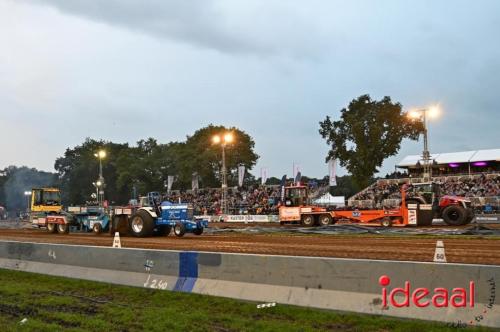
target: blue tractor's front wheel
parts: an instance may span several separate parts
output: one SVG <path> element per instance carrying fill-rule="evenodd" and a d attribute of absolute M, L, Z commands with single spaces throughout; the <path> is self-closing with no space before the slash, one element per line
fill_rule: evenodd
<path fill-rule="evenodd" d="M 204 230 L 202 226 L 201 228 L 197 228 L 193 230 L 193 233 L 196 235 L 200 235 L 202 234 Z"/>
<path fill-rule="evenodd" d="M 174 229 L 174 234 L 179 237 L 183 237 L 186 232 L 186 228 L 184 224 L 179 222 L 175 224 Z"/>

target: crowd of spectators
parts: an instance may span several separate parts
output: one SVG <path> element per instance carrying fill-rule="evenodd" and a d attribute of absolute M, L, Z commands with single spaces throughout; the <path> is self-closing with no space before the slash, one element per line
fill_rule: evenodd
<path fill-rule="evenodd" d="M 257 187 L 239 188 L 228 188 L 227 193 L 228 207 L 230 214 L 277 214 L 280 200 L 281 191 L 280 186 L 255 186 Z M 179 201 L 193 204 L 196 216 L 205 214 L 212 215 L 216 215 L 221 214 L 222 202 L 222 198 L 221 189 L 200 189 L 195 191 L 179 192 L 173 192 L 163 198 L 177 204 Z"/>

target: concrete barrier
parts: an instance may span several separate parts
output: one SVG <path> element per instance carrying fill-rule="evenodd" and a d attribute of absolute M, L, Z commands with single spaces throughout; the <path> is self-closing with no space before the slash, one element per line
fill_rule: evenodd
<path fill-rule="evenodd" d="M 285 256 L 271 256 L 259 255 L 116 248 L 0 241 L 0 268 L 33 272 L 135 286 L 197 293 L 263 302 L 273 302 L 311 307 L 441 321 L 455 324 L 480 325 L 500 327 L 500 308 L 495 302 L 496 291 L 495 285 L 500 279 L 500 266 L 360 260 Z M 464 288 L 468 293 L 470 282 L 474 282 L 474 307 L 456 308 L 452 306 L 437 308 L 432 305 L 421 308 L 409 301 L 409 306 L 400 308 L 390 304 L 384 308 L 382 290 L 379 278 L 384 275 L 390 277 L 390 284 L 386 287 L 389 292 L 396 287 L 404 287 L 407 281 L 411 292 L 418 288 L 425 287 L 433 294 L 436 288 L 445 288 L 451 295 L 453 288 Z M 404 302 L 404 296 L 395 296 L 398 303 Z M 469 291 L 467 302 L 471 296 Z"/>

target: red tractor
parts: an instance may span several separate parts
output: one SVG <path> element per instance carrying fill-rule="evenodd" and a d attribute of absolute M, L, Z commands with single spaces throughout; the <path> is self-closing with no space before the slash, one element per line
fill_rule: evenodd
<path fill-rule="evenodd" d="M 408 197 L 406 200 L 407 204 L 432 205 L 432 208 L 435 218 L 442 218 L 446 224 L 453 226 L 464 225 L 469 223 L 473 220 L 474 215 L 471 201 L 465 197 L 446 195 L 441 195 L 441 189 L 439 184 L 434 182 L 428 182 L 424 183 L 415 183 L 410 185 L 408 191 Z"/>

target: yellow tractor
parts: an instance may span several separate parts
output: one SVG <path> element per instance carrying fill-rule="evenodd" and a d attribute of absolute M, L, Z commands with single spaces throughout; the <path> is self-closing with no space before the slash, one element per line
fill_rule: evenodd
<path fill-rule="evenodd" d="M 61 202 L 61 194 L 59 189 L 55 188 L 33 188 L 31 194 L 31 209 L 30 220 L 33 226 L 46 227 L 49 233 L 69 233 L 69 226 L 72 221 L 71 215 L 64 212 Z"/>

